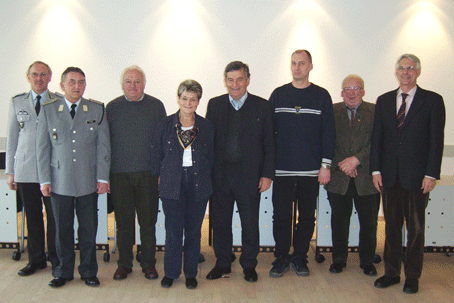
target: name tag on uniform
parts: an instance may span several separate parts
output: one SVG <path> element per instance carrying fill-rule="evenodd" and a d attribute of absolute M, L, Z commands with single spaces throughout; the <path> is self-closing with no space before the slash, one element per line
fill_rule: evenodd
<path fill-rule="evenodd" d="M 62 112 L 64 108 L 64 106 L 65 105 L 61 104 L 58 109 L 59 112 Z"/>
<path fill-rule="evenodd" d="M 83 111 L 86 112 L 88 111 L 88 106 L 87 105 L 83 105 Z"/>

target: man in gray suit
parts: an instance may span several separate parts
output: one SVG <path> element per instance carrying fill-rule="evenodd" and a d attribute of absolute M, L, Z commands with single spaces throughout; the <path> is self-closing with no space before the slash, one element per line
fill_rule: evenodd
<path fill-rule="evenodd" d="M 43 116 L 39 119 L 37 143 L 38 172 L 41 185 L 41 190 L 44 196 L 51 196 L 51 200 L 56 222 L 56 246 L 60 263 L 54 272 L 54 278 L 48 285 L 52 287 L 61 287 L 68 281 L 73 279 L 75 262 L 74 241 L 74 208 L 76 211 L 79 226 L 78 233 L 80 253 L 80 260 L 79 273 L 87 286 L 98 286 L 100 282 L 96 276 L 98 269 L 96 257 L 96 237 L 98 220 L 97 213 L 97 195 L 107 193 L 110 162 L 110 148 L 109 129 L 104 113 L 104 105 L 99 102 L 82 98 L 86 86 L 85 75 L 81 69 L 76 67 L 68 67 L 63 73 L 61 79 L 61 87 L 65 93 L 65 100 L 55 100 L 42 105 Z"/>
<path fill-rule="evenodd" d="M 48 91 L 48 84 L 51 80 L 52 72 L 49 66 L 45 62 L 37 61 L 30 65 L 27 71 L 27 78 L 31 85 L 30 92 L 17 95 L 11 99 L 8 126 L 8 132 L 6 154 L 6 165 L 7 183 L 10 189 L 17 191 L 23 203 L 27 221 L 27 232 L 28 236 L 27 243 L 29 263 L 17 273 L 22 276 L 33 275 L 36 271 L 47 267 L 45 248 L 45 235 L 42 203 L 45 205 L 47 217 L 47 233 L 48 255 L 54 269 L 58 264 L 58 260 L 55 247 L 55 223 L 51 206 L 50 198 L 42 196 L 39 185 L 36 154 L 36 132 L 41 104 L 63 97 Z"/>
<path fill-rule="evenodd" d="M 335 155 L 331 168 L 331 180 L 325 187 L 327 191 L 332 211 L 331 222 L 333 248 L 332 252 L 333 262 L 329 270 L 333 273 L 340 273 L 346 265 L 348 254 L 348 244 L 350 220 L 354 201 L 360 224 L 359 247 L 360 266 L 365 275 L 374 276 L 378 273 L 373 263 L 376 245 L 377 221 L 378 209 L 380 198 L 378 192 L 375 188 L 369 170 L 371 137 L 374 117 L 375 104 L 366 102 L 362 99 L 365 94 L 363 79 L 357 75 L 349 75 L 342 81 L 342 92 L 343 102 L 337 103 L 333 106 L 334 112 L 336 135 Z"/>

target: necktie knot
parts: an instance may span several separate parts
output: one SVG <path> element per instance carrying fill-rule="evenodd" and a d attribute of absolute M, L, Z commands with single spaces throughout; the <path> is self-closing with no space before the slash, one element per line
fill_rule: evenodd
<path fill-rule="evenodd" d="M 406 98 L 410 95 L 409 94 L 403 93 L 401 94 L 402 98 L 402 102 L 405 103 Z"/>

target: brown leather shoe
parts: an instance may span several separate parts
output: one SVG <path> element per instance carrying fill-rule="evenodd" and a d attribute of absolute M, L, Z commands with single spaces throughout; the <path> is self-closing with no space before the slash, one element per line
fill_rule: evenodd
<path fill-rule="evenodd" d="M 145 273 L 145 277 L 148 279 L 157 279 L 158 277 L 158 272 L 156 270 L 154 265 L 142 269 L 142 272 Z"/>
<path fill-rule="evenodd" d="M 132 272 L 132 270 L 133 269 L 120 266 L 120 268 L 119 266 L 114 274 L 113 279 L 116 280 L 121 280 L 126 279 L 128 274 Z"/>

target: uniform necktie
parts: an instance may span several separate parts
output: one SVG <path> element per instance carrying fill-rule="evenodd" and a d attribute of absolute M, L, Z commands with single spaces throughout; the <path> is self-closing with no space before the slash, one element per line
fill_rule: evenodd
<path fill-rule="evenodd" d="M 402 93 L 402 103 L 399 109 L 397 116 L 397 129 L 399 133 L 402 129 L 404 124 L 406 107 L 406 103 L 405 101 L 408 96 L 408 94 Z"/>
<path fill-rule="evenodd" d="M 72 104 L 71 106 L 71 110 L 70 113 L 73 120 L 76 112 L 76 108 L 77 106 L 76 104 Z"/>
<path fill-rule="evenodd" d="M 40 101 L 41 97 L 39 94 L 36 98 L 35 110 L 38 117 L 40 110 L 41 106 Z"/>

